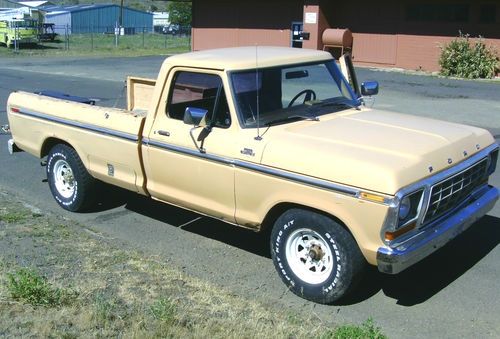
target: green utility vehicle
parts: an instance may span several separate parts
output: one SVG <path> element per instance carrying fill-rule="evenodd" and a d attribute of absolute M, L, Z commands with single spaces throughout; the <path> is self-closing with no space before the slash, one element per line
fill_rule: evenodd
<path fill-rule="evenodd" d="M 8 47 L 12 47 L 16 45 L 38 43 L 38 20 L 34 17 L 32 12 L 33 10 L 27 7 L 23 7 L 17 9 L 0 12 L 0 43 L 4 44 Z"/>

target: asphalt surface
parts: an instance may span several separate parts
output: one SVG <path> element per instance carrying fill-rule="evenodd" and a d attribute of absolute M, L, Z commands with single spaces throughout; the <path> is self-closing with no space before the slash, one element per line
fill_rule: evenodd
<path fill-rule="evenodd" d="M 500 202 L 491 212 L 455 241 L 425 260 L 397 276 L 382 275 L 374 270 L 369 271 L 357 295 L 341 305 L 327 306 L 315 304 L 299 298 L 287 291 L 275 272 L 269 253 L 267 240 L 263 236 L 120 190 L 111 190 L 102 198 L 99 208 L 90 213 L 75 214 L 63 211 L 52 198 L 45 180 L 44 168 L 40 167 L 39 160 L 25 153 L 8 156 L 6 145 L 9 135 L 0 134 L 0 186 L 39 208 L 80 222 L 126 246 L 132 246 L 180 268 L 187 273 L 209 281 L 237 295 L 255 298 L 278 307 L 290 309 L 318 317 L 318 321 L 360 323 L 371 316 L 389 337 L 410 338 L 500 337 L 500 284 L 498 278 L 500 274 Z M 100 105 L 124 107 L 124 98 L 119 99 L 125 75 L 129 74 L 154 78 L 164 57 L 142 57 L 138 58 L 81 59 L 75 58 L 45 59 L 25 58 L 0 60 L 0 124 L 7 123 L 5 106 L 8 94 L 14 90 L 36 91 L 42 89 L 50 89 L 98 99 Z M 463 122 L 486 128 L 500 140 L 500 82 L 450 80 L 441 78 L 359 69 L 360 81 L 376 79 L 380 82 L 381 91 L 375 102 L 375 107 L 418 115 L 435 117 L 456 122 Z M 500 170 L 491 178 L 494 186 L 500 186 Z"/>

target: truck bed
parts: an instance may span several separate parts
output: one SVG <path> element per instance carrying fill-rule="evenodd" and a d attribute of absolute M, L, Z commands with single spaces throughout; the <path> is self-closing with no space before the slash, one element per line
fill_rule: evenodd
<path fill-rule="evenodd" d="M 14 136 L 16 146 L 34 155 L 41 157 L 45 156 L 50 149 L 50 145 L 58 140 L 62 140 L 74 147 L 91 174 L 100 180 L 144 194 L 144 177 L 139 152 L 141 135 L 145 118 L 145 114 L 122 109 L 103 107 L 68 101 L 20 91 L 11 94 L 7 104 L 10 126 Z"/>

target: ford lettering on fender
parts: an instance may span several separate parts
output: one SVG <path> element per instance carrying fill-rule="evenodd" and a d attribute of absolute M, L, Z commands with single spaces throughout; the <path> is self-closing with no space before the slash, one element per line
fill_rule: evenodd
<path fill-rule="evenodd" d="M 340 69 L 330 54 L 319 51 L 270 47 L 243 47 L 189 53 L 166 58 L 156 80 L 128 77 L 128 109 L 100 107 L 64 96 L 15 92 L 10 95 L 7 108 L 12 137 L 8 144 L 11 152 L 23 150 L 45 160 L 49 188 L 59 206 L 70 211 L 80 211 L 92 207 L 99 182 L 106 182 L 167 203 L 183 207 L 255 231 L 270 229 L 271 254 L 276 268 L 284 283 L 298 296 L 321 303 L 331 303 L 351 292 L 367 264 L 376 265 L 381 272 L 395 274 L 423 259 L 450 241 L 489 211 L 498 199 L 499 191 L 488 184 L 488 178 L 495 171 L 499 149 L 490 133 L 478 128 L 364 107 L 364 97 L 378 93 L 376 81 L 358 85 L 348 56 L 342 57 Z"/>

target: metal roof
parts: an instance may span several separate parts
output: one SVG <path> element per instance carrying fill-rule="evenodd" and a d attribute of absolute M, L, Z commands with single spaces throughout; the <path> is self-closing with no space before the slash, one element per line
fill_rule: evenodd
<path fill-rule="evenodd" d="M 120 7 L 119 5 L 113 4 L 78 4 L 80 5 L 57 6 L 44 6 L 44 10 L 50 13 L 56 12 L 59 13 L 73 13 L 92 10 L 96 9 L 112 7 Z M 124 6 L 123 9 L 126 10 L 140 13 L 145 14 L 153 15 L 152 13 L 139 10 Z"/>
<path fill-rule="evenodd" d="M 55 4 L 49 1 L 19 1 L 19 3 L 25 6 L 35 7 L 39 7 L 44 6 L 54 5 Z"/>

